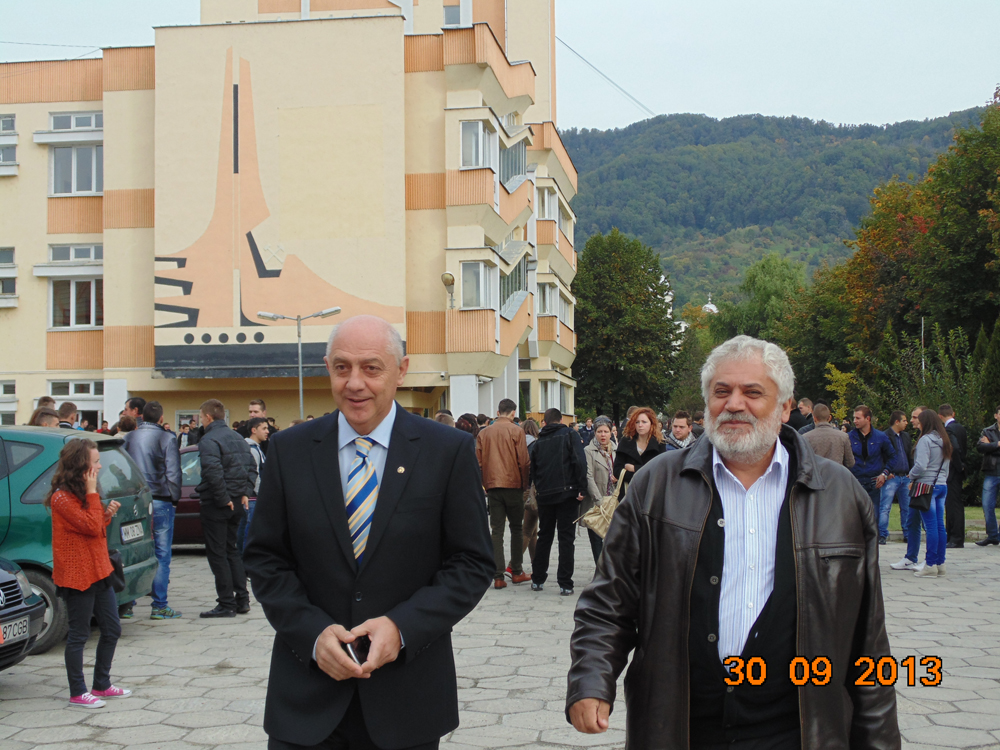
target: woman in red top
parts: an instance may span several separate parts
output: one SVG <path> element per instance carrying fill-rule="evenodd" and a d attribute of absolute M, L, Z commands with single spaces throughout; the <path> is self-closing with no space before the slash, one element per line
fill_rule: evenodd
<path fill-rule="evenodd" d="M 69 628 L 66 645 L 65 660 L 70 689 L 70 705 L 87 708 L 100 708 L 106 704 L 103 698 L 127 698 L 132 691 L 111 685 L 110 668 L 121 630 L 115 594 L 110 583 L 112 568 L 108 553 L 105 529 L 121 505 L 113 500 L 104 509 L 97 488 L 97 477 L 101 467 L 97 445 L 89 439 L 73 439 L 64 444 L 45 504 L 52 512 L 53 580 L 67 605 Z M 89 636 L 91 617 L 96 617 L 101 633 L 97 647 L 92 691 L 87 690 L 83 669 L 83 651 Z"/>

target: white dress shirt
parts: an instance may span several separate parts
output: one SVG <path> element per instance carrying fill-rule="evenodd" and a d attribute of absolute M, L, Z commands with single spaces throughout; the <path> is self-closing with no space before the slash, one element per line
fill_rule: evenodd
<path fill-rule="evenodd" d="M 765 605 L 774 585 L 778 516 L 784 500 L 789 468 L 789 454 L 780 442 L 776 440 L 776 448 L 770 465 L 763 475 L 748 489 L 726 468 L 717 450 L 713 446 L 713 475 L 722 503 L 724 522 L 724 560 L 720 591 L 718 652 L 721 660 L 741 653 L 751 629 Z"/>

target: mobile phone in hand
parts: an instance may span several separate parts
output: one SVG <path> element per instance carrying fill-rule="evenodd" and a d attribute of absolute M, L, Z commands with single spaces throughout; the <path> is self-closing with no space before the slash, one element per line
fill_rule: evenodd
<path fill-rule="evenodd" d="M 358 666 L 362 665 L 367 659 L 371 644 L 371 639 L 366 635 L 358 637 L 353 643 L 344 643 L 343 645 L 347 653 Z"/>

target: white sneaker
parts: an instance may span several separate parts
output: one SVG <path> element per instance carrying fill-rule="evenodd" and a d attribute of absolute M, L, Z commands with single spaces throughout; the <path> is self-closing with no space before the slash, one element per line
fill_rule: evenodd
<path fill-rule="evenodd" d="M 937 577 L 938 573 L 937 570 L 937 566 L 931 565 L 925 565 L 922 569 L 915 571 L 914 575 L 917 577 Z"/>
<path fill-rule="evenodd" d="M 925 566 L 925 562 L 919 562 L 913 566 L 912 570 L 915 571 L 923 570 Z"/>
<path fill-rule="evenodd" d="M 939 577 L 946 576 L 946 568 L 944 563 L 942 563 L 937 566 L 937 574 Z"/>
<path fill-rule="evenodd" d="M 914 570 L 917 563 L 904 556 L 900 561 L 890 564 L 890 568 L 894 570 Z"/>

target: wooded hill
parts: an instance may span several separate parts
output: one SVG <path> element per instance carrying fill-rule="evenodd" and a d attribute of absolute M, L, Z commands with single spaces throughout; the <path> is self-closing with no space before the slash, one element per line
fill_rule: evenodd
<path fill-rule="evenodd" d="M 835 262 L 850 255 L 842 240 L 854 238 L 854 227 L 869 210 L 869 199 L 875 186 L 895 176 L 912 182 L 923 177 L 930 162 L 950 145 L 956 128 L 979 122 L 983 109 L 975 108 L 928 120 L 883 125 L 838 125 L 796 117 L 741 116 L 719 120 L 693 113 L 661 116 L 611 131 L 567 129 L 560 134 L 579 171 L 579 193 L 573 204 L 579 218 L 575 239 L 580 251 L 591 234 L 617 229 L 640 238 L 661 256 L 664 270 L 670 275 L 678 309 L 690 300 L 702 304 L 710 292 L 716 302 L 738 287 L 745 269 L 769 251 L 805 263 L 810 274 L 824 261 Z"/>

